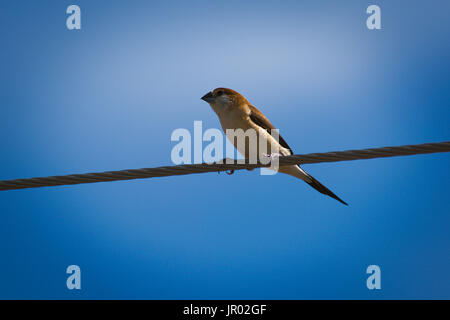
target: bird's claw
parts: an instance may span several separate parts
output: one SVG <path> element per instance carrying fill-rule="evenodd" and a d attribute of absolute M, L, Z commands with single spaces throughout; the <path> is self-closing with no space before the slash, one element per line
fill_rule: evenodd
<path fill-rule="evenodd" d="M 236 171 L 232 169 L 230 170 L 225 170 L 225 172 L 227 175 L 231 175 L 235 173 L 233 172 Z M 219 174 L 223 171 L 218 170 L 220 171 L 217 171 L 218 175 Z"/>
<path fill-rule="evenodd" d="M 221 160 L 215 163 L 219 164 L 223 164 L 234 163 L 235 161 L 234 159 L 230 158 L 225 158 Z M 225 170 L 226 174 L 231 175 L 233 174 L 235 170 L 231 169 L 232 170 Z M 221 170 L 220 171 L 219 169 L 218 174 L 220 174 Z"/>

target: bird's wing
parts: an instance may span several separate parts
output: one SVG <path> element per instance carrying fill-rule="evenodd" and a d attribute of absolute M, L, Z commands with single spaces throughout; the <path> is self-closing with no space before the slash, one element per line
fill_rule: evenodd
<path fill-rule="evenodd" d="M 284 173 L 290 174 L 303 180 L 307 183 L 312 187 L 321 193 L 329 196 L 337 200 L 346 205 L 349 205 L 337 196 L 330 190 L 317 180 L 305 171 L 301 169 L 299 165 L 295 165 L 298 171 L 294 174 L 284 171 Z M 249 116 L 252 122 L 266 130 L 270 134 L 272 129 L 274 129 L 274 127 L 264 114 L 251 104 L 248 104 L 250 110 L 250 114 Z M 290 154 L 294 154 L 292 150 L 283 138 L 279 134 L 279 141 L 280 145 L 289 150 Z"/>
<path fill-rule="evenodd" d="M 276 129 L 275 128 L 265 115 L 255 107 L 253 105 L 249 104 L 250 112 L 249 116 L 252 122 L 266 130 L 270 135 L 272 129 Z M 287 143 L 282 137 L 283 136 L 279 135 L 279 142 L 281 146 L 289 150 L 292 155 L 294 153 Z"/>

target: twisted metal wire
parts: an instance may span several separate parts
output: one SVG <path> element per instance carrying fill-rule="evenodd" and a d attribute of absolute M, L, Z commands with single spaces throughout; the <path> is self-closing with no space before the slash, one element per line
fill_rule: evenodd
<path fill-rule="evenodd" d="M 57 176 L 10 180 L 0 181 L 0 191 L 29 188 L 35 188 L 49 186 L 72 185 L 76 184 L 102 182 L 148 178 L 211 172 L 232 171 L 246 169 L 251 169 L 270 166 L 270 163 L 266 164 L 259 163 L 253 164 L 224 161 L 225 163 L 218 162 L 210 164 L 206 163 L 185 165 L 169 166 L 150 168 L 134 169 L 94 173 L 76 174 Z M 298 164 L 308 164 L 326 162 L 332 162 L 379 158 L 446 152 L 450 152 L 450 141 L 445 142 L 377 148 L 373 148 L 358 150 L 339 151 L 323 153 L 315 153 L 300 155 L 282 156 L 278 158 L 279 166 Z"/>

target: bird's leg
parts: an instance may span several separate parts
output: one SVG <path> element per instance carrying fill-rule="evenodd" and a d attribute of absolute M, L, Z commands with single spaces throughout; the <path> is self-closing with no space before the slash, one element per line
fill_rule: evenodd
<path fill-rule="evenodd" d="M 224 158 L 224 159 L 217 161 L 216 164 L 233 164 L 235 163 L 235 159 L 229 158 Z"/>
<path fill-rule="evenodd" d="M 266 154 L 265 153 L 262 155 L 271 159 L 277 158 L 278 157 L 283 156 L 283 155 L 279 153 L 276 153 Z"/>

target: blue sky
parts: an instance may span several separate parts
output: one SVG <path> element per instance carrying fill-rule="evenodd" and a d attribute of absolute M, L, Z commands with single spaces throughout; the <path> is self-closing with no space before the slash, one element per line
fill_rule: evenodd
<path fill-rule="evenodd" d="M 11 1 L 0 2 L 0 30 L 3 48 L 0 52 L 0 137 L 0 179 L 6 179 L 170 165 L 171 132 L 178 128 L 192 129 L 194 120 L 202 120 L 204 129 L 220 127 L 216 115 L 199 97 L 220 85 L 238 90 L 268 116 L 296 153 L 304 153 L 444 141 L 450 139 L 449 115 L 450 34 L 448 1 L 354 1 L 350 2 L 320 1 L 221 1 L 158 2 L 142 1 Z M 216 173 L 144 180 L 0 192 L 0 298 L 47 299 L 383 299 L 450 299 L 449 154 L 439 154 L 309 165 L 303 167 L 351 205 L 347 208 L 290 176 L 261 176 L 256 172 L 238 172 L 230 176 Z M 74 2 L 82 8 L 82 30 L 66 30 L 66 7 Z M 81 266 L 82 291 L 69 291 L 66 287 L 66 267 L 72 264 Z M 366 28 L 366 7 L 378 3 L 382 13 L 382 29 L 371 31 Z M 372 264 L 380 265 L 382 289 L 370 291 L 366 288 L 366 267 Z"/>

